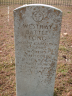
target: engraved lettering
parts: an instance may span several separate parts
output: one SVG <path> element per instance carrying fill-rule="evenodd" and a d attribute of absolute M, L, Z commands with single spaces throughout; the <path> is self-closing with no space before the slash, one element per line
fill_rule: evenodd
<path fill-rule="evenodd" d="M 51 29 L 53 25 L 53 22 L 50 26 L 49 24 L 50 28 Z"/>
<path fill-rule="evenodd" d="M 44 26 L 45 29 L 49 29 L 48 28 L 47 24 L 46 26 Z"/>
<path fill-rule="evenodd" d="M 40 25 L 40 30 L 42 28 L 43 30 L 43 25 Z"/>
<path fill-rule="evenodd" d="M 29 27 L 30 29 L 34 29 L 35 28 L 34 24 L 30 24 Z"/>
<path fill-rule="evenodd" d="M 27 25 L 23 24 L 24 28 L 28 28 L 28 23 Z"/>

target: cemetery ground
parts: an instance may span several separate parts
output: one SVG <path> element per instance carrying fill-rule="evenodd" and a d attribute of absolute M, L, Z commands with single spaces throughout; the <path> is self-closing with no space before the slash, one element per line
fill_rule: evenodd
<path fill-rule="evenodd" d="M 15 5 L 11 6 L 10 4 L 9 9 L 9 23 L 8 20 L 8 6 L 5 6 L 1 5 L 0 8 L 0 96 L 16 96 L 16 90 L 15 73 L 15 58 L 14 41 L 14 29 L 13 24 L 14 26 L 13 19 L 14 19 L 13 16 L 13 9 L 17 8 L 20 5 Z M 55 85 L 54 92 L 54 96 L 72 96 L 72 6 L 68 7 L 62 6 L 54 6 L 62 10 L 63 12 L 62 23 L 60 39 L 59 49 L 58 56 L 57 68 L 56 72 Z"/>

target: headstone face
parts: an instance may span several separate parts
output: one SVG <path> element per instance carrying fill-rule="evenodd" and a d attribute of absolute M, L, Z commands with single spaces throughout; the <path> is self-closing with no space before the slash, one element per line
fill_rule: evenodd
<path fill-rule="evenodd" d="M 18 8 L 14 10 L 14 21 L 15 39 L 15 48 L 16 66 L 16 80 L 17 96 L 53 96 L 54 89 L 55 77 L 57 61 L 58 51 L 60 35 L 61 23 L 62 18 L 62 14 L 61 10 L 58 9 L 54 7 L 48 5 L 38 4 L 32 4 L 28 5 L 25 5 Z"/>

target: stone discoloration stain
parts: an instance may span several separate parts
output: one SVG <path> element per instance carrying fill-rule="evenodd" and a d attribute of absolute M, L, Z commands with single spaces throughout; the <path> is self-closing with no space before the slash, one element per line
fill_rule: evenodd
<path fill-rule="evenodd" d="M 25 8 L 21 8 L 19 11 L 19 15 L 20 19 L 23 19 L 23 14 L 25 14 L 26 10 L 26 6 Z"/>

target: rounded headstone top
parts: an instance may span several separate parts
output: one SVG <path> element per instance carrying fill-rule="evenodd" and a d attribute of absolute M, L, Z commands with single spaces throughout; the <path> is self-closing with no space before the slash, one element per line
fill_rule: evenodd
<path fill-rule="evenodd" d="M 36 6 L 41 7 L 41 6 L 49 8 L 47 7 L 52 8 L 54 9 L 62 12 L 61 10 L 53 6 L 44 4 L 26 4 L 24 5 L 19 7 L 15 9 L 14 10 L 14 11 L 18 10 L 22 8 L 32 6 L 30 7 Z"/>

